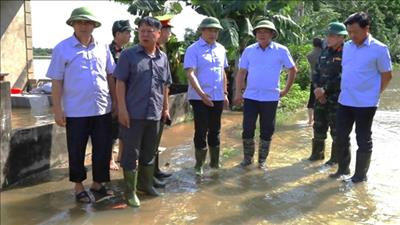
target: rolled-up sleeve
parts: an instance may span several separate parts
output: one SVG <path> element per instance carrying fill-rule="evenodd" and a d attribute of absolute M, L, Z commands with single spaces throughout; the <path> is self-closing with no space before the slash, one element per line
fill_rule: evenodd
<path fill-rule="evenodd" d="M 282 58 L 283 64 L 285 68 L 289 69 L 295 66 L 294 60 L 293 59 L 288 49 L 286 48 L 284 48 L 284 53 L 283 51 Z"/>
<path fill-rule="evenodd" d="M 248 51 L 246 48 L 243 52 L 241 57 L 240 58 L 239 63 L 239 67 L 240 69 L 244 69 L 248 70 L 249 64 L 248 55 Z"/>
<path fill-rule="evenodd" d="M 114 71 L 116 66 L 110 50 L 108 45 L 106 45 L 106 61 L 107 59 L 106 66 L 106 70 L 107 74 L 113 74 Z"/>
<path fill-rule="evenodd" d="M 65 69 L 67 65 L 67 61 L 63 55 L 60 46 L 56 46 L 53 50 L 50 64 L 47 71 L 46 77 L 56 80 L 63 80 L 64 78 Z"/>
<path fill-rule="evenodd" d="M 129 76 L 129 59 L 128 50 L 126 50 L 122 52 L 120 56 L 116 67 L 113 73 L 114 77 L 118 80 L 125 81 L 127 81 Z"/>
<path fill-rule="evenodd" d="M 392 71 L 392 66 L 391 59 L 389 51 L 389 49 L 385 46 L 386 47 L 382 48 L 381 53 L 378 58 L 377 63 L 378 69 L 380 73 Z"/>
<path fill-rule="evenodd" d="M 225 52 L 224 68 L 228 68 L 229 67 L 228 60 Z"/>
<path fill-rule="evenodd" d="M 188 68 L 196 69 L 197 67 L 197 60 L 196 55 L 194 49 L 194 47 L 190 46 L 186 51 L 184 58 L 184 69 L 190 69 Z"/>

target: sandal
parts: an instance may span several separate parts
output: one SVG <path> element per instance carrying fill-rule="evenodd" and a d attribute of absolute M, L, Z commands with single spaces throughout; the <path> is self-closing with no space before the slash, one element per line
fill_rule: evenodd
<path fill-rule="evenodd" d="M 89 195 L 86 191 L 83 191 L 75 195 L 75 198 L 77 202 L 82 203 L 91 203 L 91 199 Z"/>
<path fill-rule="evenodd" d="M 97 190 L 93 188 L 90 188 L 90 190 L 93 194 L 95 196 L 96 202 L 98 202 L 109 198 L 114 196 L 114 192 L 110 189 L 109 189 L 104 186 L 101 187 L 101 188 Z"/>

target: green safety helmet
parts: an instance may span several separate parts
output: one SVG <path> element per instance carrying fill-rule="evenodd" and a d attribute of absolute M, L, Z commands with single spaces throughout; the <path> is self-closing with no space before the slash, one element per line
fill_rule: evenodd
<path fill-rule="evenodd" d="M 275 34 L 274 37 L 277 37 L 278 36 L 278 32 L 276 28 L 275 27 L 275 26 L 271 21 L 267 20 L 262 20 L 257 23 L 257 24 L 253 29 L 253 34 L 256 35 L 256 30 L 262 28 L 273 30 Z"/>
<path fill-rule="evenodd" d="M 214 17 L 205 17 L 207 18 L 203 19 L 199 26 L 199 29 L 208 28 L 214 28 L 222 30 L 223 28 L 220 23 L 218 19 Z"/>
<path fill-rule="evenodd" d="M 341 35 L 345 36 L 349 34 L 348 33 L 344 24 L 339 22 L 333 22 L 328 25 L 327 35 L 328 34 Z"/>
<path fill-rule="evenodd" d="M 70 17 L 66 22 L 68 25 L 72 26 L 73 22 L 76 21 L 80 20 L 87 21 L 91 21 L 95 23 L 95 26 L 96 28 L 101 26 L 101 23 L 99 22 L 94 14 L 89 8 L 85 7 L 80 7 L 73 10 Z"/>

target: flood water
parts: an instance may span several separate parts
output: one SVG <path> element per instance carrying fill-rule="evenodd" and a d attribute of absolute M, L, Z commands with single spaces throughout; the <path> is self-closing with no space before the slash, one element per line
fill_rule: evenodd
<path fill-rule="evenodd" d="M 207 168 L 204 178 L 196 178 L 192 168 L 194 164 L 192 140 L 193 126 L 191 122 L 180 124 L 164 131 L 162 145 L 169 149 L 162 155 L 165 165 L 163 169 L 173 173 L 165 189 L 160 189 L 166 195 L 156 198 L 138 195 L 143 205 L 139 209 L 115 207 L 124 200 L 119 196 L 112 201 L 86 205 L 77 205 L 74 200 L 72 186 L 68 181 L 66 166 L 58 168 L 40 175 L 41 183 L 34 179 L 29 179 L 20 186 L 1 192 L 1 224 L 141 224 L 145 225 L 158 224 L 210 224 L 214 225 L 265 224 L 400 224 L 400 104 L 400 74 L 396 73 L 388 90 L 384 94 L 373 124 L 374 154 L 373 152 L 368 182 L 356 185 L 328 178 L 328 174 L 337 169 L 324 166 L 322 162 L 312 163 L 306 160 L 310 153 L 312 130 L 306 123 L 306 115 L 304 111 L 297 113 L 278 126 L 272 142 L 271 151 L 267 161 L 268 170 L 264 171 L 252 166 L 246 170 L 237 166 L 242 157 L 240 136 L 241 128 L 241 113 L 226 113 L 223 118 L 222 147 L 222 170 L 211 170 Z M 112 172 L 112 187 L 117 193 L 124 191 L 121 171 Z M 352 155 L 355 156 L 356 146 L 354 134 L 352 134 Z M 354 172 L 354 156 L 350 168 Z M 330 139 L 326 145 L 330 147 Z M 330 155 L 327 150 L 326 159 Z"/>

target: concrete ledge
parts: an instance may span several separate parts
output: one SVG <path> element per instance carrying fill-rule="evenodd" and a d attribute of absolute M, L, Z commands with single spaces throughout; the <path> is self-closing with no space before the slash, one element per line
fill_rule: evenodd
<path fill-rule="evenodd" d="M 51 95 L 43 94 L 11 94 L 11 104 L 13 108 L 28 108 L 41 107 L 39 108 L 47 107 L 51 106 L 52 101 L 51 100 Z"/>
<path fill-rule="evenodd" d="M 10 151 L 4 166 L 3 173 L 5 178 L 2 187 L 6 187 L 32 174 L 34 174 L 66 162 L 68 161 L 68 155 L 67 151 L 65 129 L 55 125 L 54 123 L 26 128 L 13 130 L 11 136 L 11 140 L 9 144 Z"/>
<path fill-rule="evenodd" d="M 65 128 L 58 126 L 53 123 L 23 128 L 15 129 L 11 131 L 9 142 L 2 142 L 2 159 L 1 163 L 2 175 L 4 175 L 4 179 L 1 184 L 1 187 L 4 188 L 12 184 L 17 182 L 26 177 L 68 162 L 68 153 L 67 149 Z M 190 105 L 187 100 L 186 93 L 183 93 L 170 96 L 170 112 L 173 125 L 188 119 L 190 114 Z M 32 100 L 38 97 L 25 97 L 20 99 L 28 99 L 32 104 Z M 86 154 L 91 153 L 91 148 L 89 143 Z"/>

